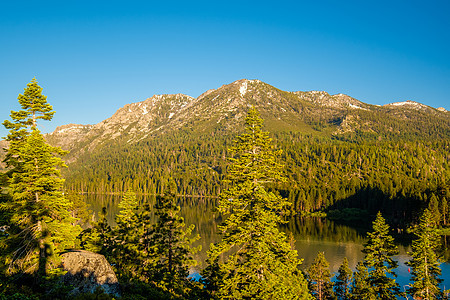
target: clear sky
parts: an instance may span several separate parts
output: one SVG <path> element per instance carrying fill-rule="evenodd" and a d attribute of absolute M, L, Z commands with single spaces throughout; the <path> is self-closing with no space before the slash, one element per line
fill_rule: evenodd
<path fill-rule="evenodd" d="M 240 79 L 258 79 L 286 91 L 324 90 L 331 94 L 344 93 L 370 104 L 383 104 L 400 101 L 413 100 L 435 107 L 443 107 L 450 111 L 450 1 L 381 0 L 377 1 L 157 1 L 100 1 L 90 0 L 22 1 L 0 1 L 0 121 L 9 118 L 9 111 L 20 109 L 16 99 L 33 77 L 37 79 L 56 112 L 53 121 L 44 123 L 40 130 L 47 132 L 53 131 L 56 126 L 70 123 L 95 124 L 109 117 L 119 108 L 128 103 L 141 101 L 155 94 L 182 93 L 195 97 L 206 91 Z M 7 131 L 2 127 L 0 133 L 4 137 Z"/>

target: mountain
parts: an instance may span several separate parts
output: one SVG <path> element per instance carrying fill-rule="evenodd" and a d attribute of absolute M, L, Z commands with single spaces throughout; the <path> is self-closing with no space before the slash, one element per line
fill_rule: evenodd
<path fill-rule="evenodd" d="M 314 91 L 308 92 L 285 92 L 258 80 L 239 80 L 214 90 L 210 90 L 195 98 L 183 94 L 167 95 L 155 95 L 141 102 L 128 104 L 121 108 L 111 117 L 95 125 L 78 125 L 72 124 L 59 127 L 52 133 L 46 136 L 49 142 L 72 152 L 71 160 L 81 152 L 90 151 L 102 145 L 106 145 L 110 142 L 129 144 L 177 130 L 188 130 L 195 134 L 222 132 L 236 133 L 242 127 L 243 119 L 249 107 L 253 105 L 258 109 L 265 120 L 267 130 L 272 132 L 285 131 L 292 131 L 344 139 L 350 139 L 356 135 L 362 135 L 366 138 L 386 139 L 395 139 L 401 136 L 419 138 L 450 138 L 450 113 L 444 110 L 440 110 L 412 101 L 394 103 L 383 106 L 370 105 L 343 94 L 331 95 L 325 92 Z"/>

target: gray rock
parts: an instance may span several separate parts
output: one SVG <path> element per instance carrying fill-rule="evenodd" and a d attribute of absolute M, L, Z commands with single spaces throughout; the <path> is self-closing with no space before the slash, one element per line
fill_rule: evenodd
<path fill-rule="evenodd" d="M 62 278 L 63 282 L 74 287 L 71 293 L 73 295 L 90 292 L 91 294 L 100 286 L 106 293 L 117 297 L 120 296 L 120 289 L 118 280 L 110 265 L 104 256 L 89 251 L 81 250 L 72 250 L 61 255 L 63 267 L 67 272 Z"/>

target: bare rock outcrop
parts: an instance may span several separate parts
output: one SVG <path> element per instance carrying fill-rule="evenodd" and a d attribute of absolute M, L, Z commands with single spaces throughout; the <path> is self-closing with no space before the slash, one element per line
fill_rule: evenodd
<path fill-rule="evenodd" d="M 108 294 L 115 296 L 120 296 L 120 289 L 117 277 L 105 257 L 102 255 L 83 250 L 72 250 L 61 255 L 62 259 L 63 267 L 67 272 L 62 279 L 65 284 L 74 286 L 71 294 L 75 295 L 81 293 L 93 293 L 99 286 Z"/>

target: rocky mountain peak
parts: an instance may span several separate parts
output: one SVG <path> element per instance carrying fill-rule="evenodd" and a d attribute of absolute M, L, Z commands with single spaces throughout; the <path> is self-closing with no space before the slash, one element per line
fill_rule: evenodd
<path fill-rule="evenodd" d="M 59 126 L 51 133 L 48 135 L 53 135 L 66 134 L 70 133 L 71 134 L 76 134 L 83 133 L 92 128 L 94 126 L 92 125 L 72 124 L 68 124 L 60 126 Z"/>
<path fill-rule="evenodd" d="M 167 94 L 165 95 L 155 95 L 143 101 L 134 103 L 128 104 L 121 108 L 111 117 L 95 125 L 93 129 L 94 135 L 101 134 L 102 139 L 114 139 L 126 133 L 129 137 L 129 141 L 135 141 L 149 134 L 157 127 L 168 122 L 176 114 L 181 110 L 193 102 L 196 98 L 181 94 Z"/>
<path fill-rule="evenodd" d="M 339 109 L 368 109 L 368 105 L 362 102 L 347 95 L 343 94 L 339 94 L 331 95 L 324 91 L 311 91 L 307 92 L 294 92 L 294 94 L 298 95 L 301 99 L 312 103 L 321 106 Z"/>
<path fill-rule="evenodd" d="M 71 124 L 66 125 L 58 126 L 53 132 L 45 135 L 48 142 L 54 145 L 57 145 L 64 149 L 71 149 L 77 146 L 78 142 L 84 138 L 91 130 L 95 126 L 93 125 Z"/>
<path fill-rule="evenodd" d="M 426 106 L 422 104 L 414 101 L 408 100 L 407 101 L 401 102 L 396 102 L 387 104 L 384 106 L 402 106 L 418 108 L 420 107 L 424 107 Z"/>
<path fill-rule="evenodd" d="M 414 101 L 408 100 L 407 101 L 390 103 L 385 105 L 384 106 L 384 107 L 396 109 L 403 109 L 421 111 L 425 112 L 434 113 L 440 110 L 437 110 L 429 106 Z"/>

